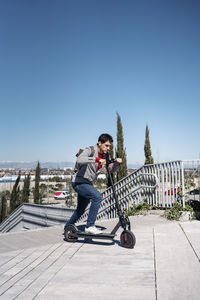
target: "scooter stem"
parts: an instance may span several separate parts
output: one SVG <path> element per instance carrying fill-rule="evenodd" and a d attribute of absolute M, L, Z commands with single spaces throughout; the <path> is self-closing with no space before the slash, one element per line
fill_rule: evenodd
<path fill-rule="evenodd" d="M 110 153 L 108 151 L 104 156 L 106 160 L 106 165 L 107 173 L 108 173 L 111 184 L 112 189 L 114 198 L 115 200 L 118 216 L 121 217 L 123 214 L 120 208 L 117 195 L 115 191 L 113 180 L 112 175 L 111 177 L 111 173 L 109 169 L 109 164 L 115 162 L 115 159 L 111 159 L 110 157 Z"/>

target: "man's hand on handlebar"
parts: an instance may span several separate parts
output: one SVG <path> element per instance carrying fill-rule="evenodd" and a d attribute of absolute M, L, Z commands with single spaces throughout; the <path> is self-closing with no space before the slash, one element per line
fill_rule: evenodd
<path fill-rule="evenodd" d="M 116 158 L 115 161 L 120 164 L 122 163 L 122 159 L 120 158 Z"/>
<path fill-rule="evenodd" d="M 121 164 L 122 163 L 122 159 L 121 158 L 118 158 L 110 160 L 109 164 L 110 163 L 116 163 L 114 162 Z M 106 165 L 106 159 L 100 159 L 99 162 L 101 165 Z"/>

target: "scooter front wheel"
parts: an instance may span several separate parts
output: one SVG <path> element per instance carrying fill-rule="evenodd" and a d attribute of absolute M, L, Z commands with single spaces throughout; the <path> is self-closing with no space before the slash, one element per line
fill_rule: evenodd
<path fill-rule="evenodd" d="M 120 237 L 120 241 L 123 247 L 128 248 L 134 248 L 136 241 L 135 235 L 130 231 L 129 230 L 125 230 L 121 233 Z"/>
<path fill-rule="evenodd" d="M 65 227 L 64 236 L 65 236 L 65 240 L 68 242 L 76 242 L 78 239 L 77 234 L 77 230 L 75 226 L 73 225 L 69 225 Z"/>

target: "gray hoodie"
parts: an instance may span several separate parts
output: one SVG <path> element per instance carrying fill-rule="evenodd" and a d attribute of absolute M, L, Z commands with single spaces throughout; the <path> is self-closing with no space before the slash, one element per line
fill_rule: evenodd
<path fill-rule="evenodd" d="M 82 153 L 78 156 L 77 161 L 79 169 L 78 170 L 73 180 L 76 183 L 83 183 L 94 184 L 96 180 L 98 175 L 101 173 L 106 173 L 106 166 L 102 166 L 102 168 L 98 170 L 98 163 L 95 162 L 96 158 L 97 156 L 98 158 L 98 147 L 96 144 L 94 147 L 94 156 L 90 157 L 91 153 L 91 147 L 88 147 L 84 149 Z M 119 167 L 120 164 L 116 163 L 111 163 L 109 166 L 109 170 L 113 173 L 117 171 Z"/>

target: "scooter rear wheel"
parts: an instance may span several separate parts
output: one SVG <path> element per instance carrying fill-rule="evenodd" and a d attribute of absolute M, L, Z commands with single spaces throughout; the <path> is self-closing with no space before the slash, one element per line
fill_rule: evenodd
<path fill-rule="evenodd" d="M 77 234 L 76 236 L 77 231 L 76 227 L 72 225 L 69 225 L 65 227 L 64 236 L 65 236 L 65 240 L 68 242 L 76 242 L 78 239 Z"/>
<path fill-rule="evenodd" d="M 134 248 L 136 241 L 135 235 L 130 231 L 129 230 L 125 230 L 121 233 L 120 237 L 120 241 L 123 247 L 128 248 Z"/>

